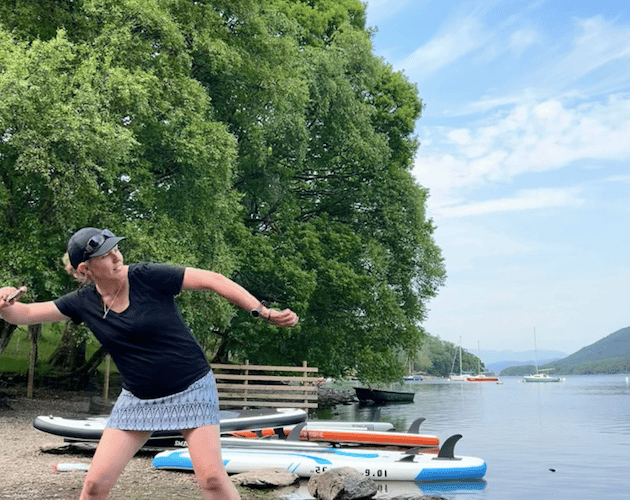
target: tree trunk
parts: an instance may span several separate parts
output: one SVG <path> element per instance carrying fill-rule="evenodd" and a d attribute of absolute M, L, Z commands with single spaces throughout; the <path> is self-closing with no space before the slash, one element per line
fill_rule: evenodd
<path fill-rule="evenodd" d="M 13 334 L 17 328 L 17 326 L 6 322 L 0 318 L 0 356 L 3 351 L 8 345 L 10 341 Z"/>
<path fill-rule="evenodd" d="M 59 371 L 71 373 L 76 371 L 82 367 L 86 361 L 86 338 L 72 322 L 67 322 L 58 346 L 53 353 L 47 362 L 47 364 Z"/>

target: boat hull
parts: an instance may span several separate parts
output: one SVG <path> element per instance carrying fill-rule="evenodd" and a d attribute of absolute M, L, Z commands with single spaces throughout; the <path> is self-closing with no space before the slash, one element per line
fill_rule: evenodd
<path fill-rule="evenodd" d="M 500 378 L 493 376 L 488 376 L 482 375 L 480 376 L 470 376 L 466 378 L 466 381 L 471 382 L 498 382 Z"/>
<path fill-rule="evenodd" d="M 559 377 L 555 377 L 546 375 L 542 377 L 540 374 L 538 375 L 523 376 L 523 382 L 532 383 L 545 383 L 560 382 L 563 380 Z"/>
<path fill-rule="evenodd" d="M 358 399 L 362 402 L 387 403 L 388 402 L 413 402 L 415 396 L 414 392 L 382 390 L 358 387 L 354 387 Z"/>

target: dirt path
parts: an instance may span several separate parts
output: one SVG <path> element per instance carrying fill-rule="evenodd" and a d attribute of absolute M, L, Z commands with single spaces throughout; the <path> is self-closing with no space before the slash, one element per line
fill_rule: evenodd
<path fill-rule="evenodd" d="M 85 472 L 55 472 L 53 466 L 58 463 L 90 463 L 91 453 L 77 450 L 71 453 L 58 454 L 44 453 L 42 449 L 64 447 L 63 438 L 38 431 L 32 427 L 32 420 L 39 415 L 54 415 L 68 417 L 87 417 L 90 396 L 72 393 L 39 390 L 31 400 L 5 389 L 0 391 L 0 422 L 0 500 L 15 500 L 54 499 L 75 500 L 79 498 Z M 130 462 L 110 494 L 110 500 L 177 500 L 200 499 L 201 495 L 192 474 L 179 472 L 157 471 L 151 467 L 152 454 L 141 453 Z M 241 489 L 243 500 L 269 500 L 280 498 L 278 494 Z"/>

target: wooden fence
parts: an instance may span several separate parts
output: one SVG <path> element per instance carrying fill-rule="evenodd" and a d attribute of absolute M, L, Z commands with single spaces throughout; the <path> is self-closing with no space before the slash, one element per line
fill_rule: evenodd
<path fill-rule="evenodd" d="M 318 404 L 319 380 L 315 377 L 309 375 L 318 373 L 318 367 L 308 367 L 306 360 L 301 367 L 253 365 L 247 361 L 242 365 L 220 364 L 211 364 L 217 384 L 221 409 L 234 408 L 272 407 L 311 408 L 317 408 Z"/>

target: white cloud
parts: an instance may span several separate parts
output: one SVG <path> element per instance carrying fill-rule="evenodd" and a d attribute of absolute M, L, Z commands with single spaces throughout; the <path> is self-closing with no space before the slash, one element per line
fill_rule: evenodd
<path fill-rule="evenodd" d="M 606 182 L 619 183 L 625 183 L 630 184 L 630 174 L 626 175 L 623 175 L 611 176 L 604 179 Z"/>
<path fill-rule="evenodd" d="M 630 157 L 630 95 L 611 96 L 604 102 L 585 102 L 571 107 L 556 99 L 522 104 L 499 116 L 461 128 L 431 127 L 420 128 L 419 135 L 422 143 L 415 163 L 414 174 L 419 183 L 430 189 L 433 204 L 438 206 L 453 205 L 459 197 L 470 191 L 489 184 L 510 182 L 519 176 L 529 173 L 550 171 L 568 167 L 578 160 L 611 160 L 622 161 Z"/>
<path fill-rule="evenodd" d="M 373 26 L 380 22 L 393 17 L 406 7 L 409 3 L 413 2 L 418 8 L 417 1 L 419 0 L 368 0 L 367 2 L 368 6 L 367 11 L 368 25 Z"/>
<path fill-rule="evenodd" d="M 530 190 L 521 190 L 513 196 L 456 206 L 446 206 L 438 208 L 435 215 L 440 218 L 453 218 L 475 216 L 496 213 L 539 209 L 543 208 L 575 206 L 583 203 L 580 188 L 567 188 L 561 189 L 547 188 Z"/>
<path fill-rule="evenodd" d="M 535 30 L 529 29 L 519 29 L 511 34 L 509 37 L 509 41 L 508 46 L 511 52 L 517 56 L 519 56 L 532 45 L 539 43 L 540 39 L 539 34 Z"/>
<path fill-rule="evenodd" d="M 421 82 L 440 70 L 486 44 L 491 36 L 486 31 L 478 19 L 469 15 L 448 25 L 434 37 L 395 66 L 402 68 L 408 73 L 412 73 L 415 81 Z"/>

